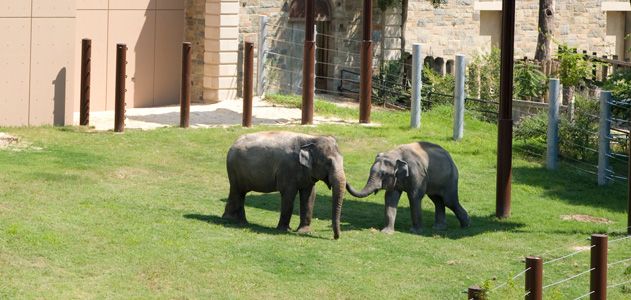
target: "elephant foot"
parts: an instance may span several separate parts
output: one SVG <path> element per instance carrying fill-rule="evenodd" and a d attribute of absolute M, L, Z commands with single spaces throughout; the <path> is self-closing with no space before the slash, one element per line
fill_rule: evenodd
<path fill-rule="evenodd" d="M 246 224 L 248 223 L 245 217 L 240 214 L 236 214 L 224 213 L 222 216 L 222 218 L 228 220 L 233 221 L 240 224 Z"/>
<path fill-rule="evenodd" d="M 411 226 L 410 231 L 412 234 L 417 234 L 417 235 L 422 233 L 422 228 L 420 227 L 412 227 Z"/>
<path fill-rule="evenodd" d="M 433 225 L 433 229 L 437 231 L 443 231 L 447 229 L 447 225 L 444 223 L 438 223 L 440 224 L 435 224 Z"/>
<path fill-rule="evenodd" d="M 470 219 L 471 218 L 467 217 L 460 222 L 460 224 L 461 228 L 465 228 L 469 227 L 471 222 L 470 223 Z"/>
<path fill-rule="evenodd" d="M 307 233 L 311 232 L 310 226 L 306 225 L 302 225 L 304 226 L 300 226 L 296 231 L 298 233 Z"/>
<path fill-rule="evenodd" d="M 384 227 L 381 231 L 382 233 L 387 234 L 394 234 L 395 230 L 392 228 L 388 227 Z"/>
<path fill-rule="evenodd" d="M 278 230 L 283 232 L 287 232 L 291 231 L 291 228 L 289 226 L 285 225 L 279 225 L 275 228 Z"/>

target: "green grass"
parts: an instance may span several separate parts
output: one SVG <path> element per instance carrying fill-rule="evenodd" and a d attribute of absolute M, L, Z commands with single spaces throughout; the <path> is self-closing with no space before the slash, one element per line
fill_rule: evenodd
<path fill-rule="evenodd" d="M 573 247 L 587 245 L 590 233 L 609 232 L 611 240 L 622 237 L 626 223 L 626 186 L 621 184 L 597 188 L 593 176 L 579 173 L 565 164 L 560 171 L 547 172 L 540 161 L 515 153 L 513 162 L 512 217 L 501 220 L 494 218 L 495 206 L 496 126 L 467 117 L 463 142 L 451 141 L 451 109 L 442 106 L 423 113 L 421 130 L 411 130 L 407 113 L 376 110 L 371 117 L 380 127 L 350 125 L 193 129 L 168 128 L 151 131 L 128 131 L 124 134 L 93 132 L 74 127 L 0 128 L 2 132 L 17 135 L 32 146 L 21 151 L 0 150 L 0 298 L 163 298 L 238 298 L 465 299 L 464 290 L 472 284 L 498 285 L 522 270 L 524 255 L 542 255 L 546 261 L 573 252 Z M 383 224 L 383 192 L 361 200 L 347 196 L 343 207 L 341 240 L 333 241 L 330 225 L 330 192 L 323 183 L 318 183 L 313 234 L 278 233 L 274 228 L 279 218 L 279 194 L 250 194 L 245 201 L 249 225 L 239 226 L 220 219 L 228 192 L 224 155 L 233 141 L 243 133 L 280 129 L 336 136 L 344 157 L 348 181 L 358 187 L 364 183 L 375 154 L 403 143 L 427 139 L 449 149 L 460 170 L 460 200 L 472 217 L 472 227 L 460 230 L 453 213 L 448 212 L 448 231 L 435 233 L 431 228 L 434 209 L 427 197 L 423 202 L 423 234 L 409 234 L 410 218 L 406 197 L 400 202 L 395 235 L 386 235 L 376 232 Z M 589 269 L 589 251 L 545 266 L 544 285 Z M 588 274 L 545 291 L 547 298 L 567 299 L 580 296 L 589 290 Z M 523 299 L 523 276 L 491 294 L 492 299 Z M 316 114 L 336 115 L 356 120 L 358 112 L 316 101 Z M 631 256 L 631 239 L 610 244 L 609 259 L 614 262 Z M 612 219 L 611 225 L 562 221 L 560 215 L 583 214 Z M 611 267 L 609 277 L 610 284 L 631 280 L 629 262 Z M 630 284 L 609 291 L 609 299 L 628 299 L 631 292 Z M 296 202 L 292 226 L 296 228 L 298 221 Z M 285 105 L 297 101 L 284 97 Z"/>

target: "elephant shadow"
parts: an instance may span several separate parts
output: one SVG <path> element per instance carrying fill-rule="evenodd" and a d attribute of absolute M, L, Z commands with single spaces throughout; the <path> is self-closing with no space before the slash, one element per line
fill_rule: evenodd
<path fill-rule="evenodd" d="M 447 221 L 448 229 L 443 231 L 433 230 L 434 212 L 433 203 L 426 197 L 423 202 L 422 219 L 423 229 L 420 235 L 428 237 L 439 236 L 451 239 L 458 239 L 473 236 L 487 232 L 498 231 L 511 231 L 523 226 L 523 224 L 505 220 L 499 221 L 492 215 L 485 216 L 471 215 L 471 226 L 467 228 L 460 228 L 458 221 L 451 211 L 447 211 Z M 356 199 L 348 198 L 344 202 L 342 210 L 341 227 L 343 231 L 380 229 L 383 225 L 384 215 L 384 204 Z M 247 215 L 247 207 L 272 211 L 280 213 L 280 196 L 277 192 L 268 194 L 249 194 L 246 198 L 245 203 Z M 281 234 L 281 232 L 272 227 L 266 227 L 252 223 L 244 224 L 239 224 L 214 216 L 196 215 L 192 214 L 185 217 L 222 225 L 228 227 L 250 228 L 251 231 L 270 234 Z M 332 199 L 330 195 L 317 194 L 313 212 L 313 218 L 321 220 L 331 220 L 331 205 Z M 412 224 L 409 207 L 400 205 L 397 212 L 397 218 L 394 229 L 399 233 L 412 234 L 409 230 Z M 296 198 L 291 224 L 295 227 L 299 219 L 299 202 Z M 227 198 L 220 201 L 226 202 Z M 311 235 L 304 236 L 315 237 Z"/>

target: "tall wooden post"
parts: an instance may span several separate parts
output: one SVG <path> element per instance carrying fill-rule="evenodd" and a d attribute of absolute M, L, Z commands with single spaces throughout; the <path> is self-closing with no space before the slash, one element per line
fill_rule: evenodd
<path fill-rule="evenodd" d="M 372 82 L 372 42 L 371 38 L 372 26 L 372 0 L 364 0 L 363 4 L 362 33 L 363 38 L 361 42 L 360 57 L 360 110 L 359 123 L 370 123 L 371 104 Z"/>
<path fill-rule="evenodd" d="M 306 0 L 305 15 L 305 31 L 304 52 L 303 75 L 302 82 L 303 86 L 302 97 L 302 117 L 301 124 L 305 125 L 313 123 L 314 98 L 315 68 L 315 40 L 314 33 L 315 15 L 314 0 Z"/>

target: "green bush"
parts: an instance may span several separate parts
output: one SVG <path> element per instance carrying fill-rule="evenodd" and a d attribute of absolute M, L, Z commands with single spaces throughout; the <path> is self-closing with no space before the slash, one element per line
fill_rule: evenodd
<path fill-rule="evenodd" d="M 429 94 L 435 94 L 430 97 L 431 105 L 452 103 L 455 86 L 455 77 L 449 73 L 442 76 L 434 71 L 431 66 L 425 65 L 422 70 L 423 92 L 424 95 Z"/>
<path fill-rule="evenodd" d="M 521 140 L 525 142 L 540 144 L 545 144 L 546 142 L 547 129 L 548 119 L 548 115 L 546 111 L 541 111 L 536 114 L 523 117 L 515 127 L 514 134 L 515 138 Z"/>
<path fill-rule="evenodd" d="M 569 120 L 568 114 L 564 114 L 560 121 L 559 131 L 560 145 L 560 150 L 561 154 L 574 159 L 594 162 L 597 158 L 597 153 L 590 149 L 598 149 L 598 126 L 599 102 L 577 96 L 575 104 L 574 120 Z"/>
<path fill-rule="evenodd" d="M 547 79 L 546 75 L 539 70 L 539 66 L 531 62 L 525 61 L 518 61 L 515 67 L 514 74 L 514 90 L 513 97 L 518 99 L 532 101 L 533 99 L 541 99 L 547 88 L 546 83 Z"/>
<path fill-rule="evenodd" d="M 373 88 L 372 101 L 375 103 L 386 103 L 395 104 L 407 107 L 409 107 L 411 95 L 410 84 L 406 78 L 404 84 L 401 77 L 403 65 L 400 60 L 394 60 L 385 62 L 379 72 L 373 76 Z"/>

